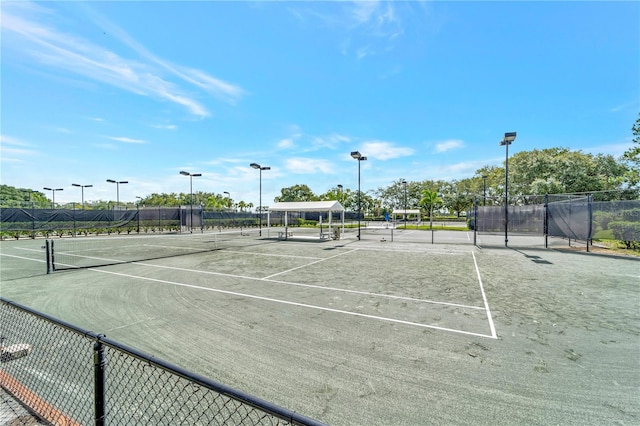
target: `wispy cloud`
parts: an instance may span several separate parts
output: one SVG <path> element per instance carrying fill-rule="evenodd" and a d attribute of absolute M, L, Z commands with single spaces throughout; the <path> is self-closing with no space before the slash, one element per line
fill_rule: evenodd
<path fill-rule="evenodd" d="M 634 100 L 629 102 L 623 103 L 610 108 L 609 111 L 613 113 L 616 113 L 621 111 L 625 111 L 629 109 L 636 109 L 640 102 L 638 100 Z"/>
<path fill-rule="evenodd" d="M 21 139 L 6 135 L 0 134 L 0 146 L 5 145 L 28 146 L 29 144 L 21 140 Z"/>
<path fill-rule="evenodd" d="M 339 148 L 343 144 L 351 141 L 350 137 L 336 133 L 334 133 L 326 136 L 316 137 L 313 140 L 313 147 L 316 149 L 322 148 L 335 149 Z"/>
<path fill-rule="evenodd" d="M 292 138 L 284 138 L 277 143 L 277 147 L 281 149 L 288 149 L 293 147 L 294 146 L 294 142 Z"/>
<path fill-rule="evenodd" d="M 203 71 L 180 65 L 175 65 L 152 54 L 143 46 L 133 39 L 123 30 L 99 16 L 87 5 L 82 6 L 92 20 L 108 31 L 109 37 L 115 38 L 137 53 L 138 59 L 126 58 L 83 37 L 63 32 L 39 19 L 43 15 L 48 15 L 50 20 L 52 12 L 42 7 L 7 7 L 13 3 L 4 3 L 1 25 L 3 30 L 3 49 L 10 48 L 53 70 L 62 70 L 95 81 L 117 87 L 142 96 L 146 96 L 171 102 L 184 107 L 192 114 L 201 117 L 210 116 L 208 109 L 184 89 L 179 84 L 186 83 L 231 104 L 236 102 L 246 93 L 241 87 L 209 75 Z M 175 81 L 170 80 L 171 75 Z"/>
<path fill-rule="evenodd" d="M 26 142 L 18 138 L 6 135 L 0 135 L 0 161 L 7 163 L 19 163 L 25 161 L 19 157 L 22 157 L 35 155 L 39 152 L 27 148 L 31 145 Z"/>
<path fill-rule="evenodd" d="M 143 140 L 130 138 L 128 137 L 108 137 L 109 139 L 124 143 L 135 144 L 146 144 L 147 142 Z"/>
<path fill-rule="evenodd" d="M 458 139 L 452 139 L 443 141 L 437 143 L 434 149 L 434 153 L 441 153 L 460 148 L 464 147 L 465 145 L 463 141 Z"/>
<path fill-rule="evenodd" d="M 172 130 L 177 130 L 177 126 L 175 125 L 151 125 L 150 127 L 159 129 Z"/>
<path fill-rule="evenodd" d="M 290 124 L 292 125 L 287 126 L 286 131 L 288 135 L 279 140 L 276 144 L 278 149 L 285 149 L 289 150 L 296 147 L 296 141 L 303 136 L 303 133 L 299 126 L 294 124 Z"/>
<path fill-rule="evenodd" d="M 321 173 L 328 174 L 333 173 L 333 168 L 332 163 L 326 160 L 314 158 L 303 158 L 299 157 L 297 158 L 291 158 L 286 160 L 285 165 L 286 170 L 292 173 L 299 174 L 311 174 L 320 172 Z"/>
<path fill-rule="evenodd" d="M 298 21 L 307 23 L 307 17 L 318 21 L 324 26 L 339 34 L 342 39 L 338 46 L 339 52 L 347 57 L 351 55 L 360 60 L 378 53 L 393 50 L 393 41 L 404 33 L 401 17 L 397 10 L 398 3 L 391 1 L 384 1 L 371 0 L 367 1 L 336 2 L 343 7 L 338 8 L 339 12 L 322 13 L 312 8 L 315 3 L 311 3 L 311 7 L 307 4 L 303 7 L 289 8 L 290 12 L 295 16 Z"/>
<path fill-rule="evenodd" d="M 405 147 L 397 147 L 394 143 L 385 141 L 369 141 L 362 144 L 360 151 L 364 156 L 381 160 L 387 160 L 402 157 L 413 155 L 415 151 L 411 148 Z"/>

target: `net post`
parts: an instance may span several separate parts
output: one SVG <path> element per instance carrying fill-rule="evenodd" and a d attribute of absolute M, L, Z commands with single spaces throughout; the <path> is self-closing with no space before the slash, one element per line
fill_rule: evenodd
<path fill-rule="evenodd" d="M 50 244 L 49 240 L 46 240 L 45 242 L 46 262 L 46 273 L 49 274 L 51 273 L 51 265 L 50 248 Z"/>
<path fill-rule="evenodd" d="M 51 270 L 55 272 L 56 268 L 55 259 L 55 247 L 54 240 L 50 240 L 50 254 Z"/>

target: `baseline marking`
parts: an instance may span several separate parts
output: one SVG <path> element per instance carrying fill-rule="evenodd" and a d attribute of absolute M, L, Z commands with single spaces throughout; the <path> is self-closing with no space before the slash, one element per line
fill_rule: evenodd
<path fill-rule="evenodd" d="M 456 333 L 481 337 L 495 337 L 484 334 L 471 332 L 443 327 L 412 322 L 408 321 L 385 317 L 366 314 L 319 306 L 282 300 L 236 292 L 224 290 L 215 289 L 171 281 L 138 276 L 129 274 L 119 273 L 97 269 L 89 269 L 90 271 L 143 280 L 189 288 L 243 297 L 306 308 L 366 318 L 408 325 Z"/>

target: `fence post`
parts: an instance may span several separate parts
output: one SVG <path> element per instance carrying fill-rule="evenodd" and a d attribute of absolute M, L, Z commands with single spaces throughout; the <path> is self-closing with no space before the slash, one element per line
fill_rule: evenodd
<path fill-rule="evenodd" d="M 94 399 L 95 421 L 95 426 L 105 426 L 105 367 L 106 363 L 105 352 L 105 348 L 99 339 L 94 344 Z M 101 334 L 98 339 L 103 336 Z"/>
<path fill-rule="evenodd" d="M 544 246 L 546 248 L 548 248 L 548 194 L 545 194 L 544 211 L 543 229 L 545 241 Z"/>
<path fill-rule="evenodd" d="M 477 246 L 477 237 L 478 217 L 478 209 L 477 198 L 474 194 L 474 216 L 473 220 L 474 228 L 474 237 L 473 242 L 474 246 Z"/>
<path fill-rule="evenodd" d="M 592 198 L 591 194 L 587 195 L 588 218 L 589 223 L 588 226 L 588 232 L 586 244 L 586 251 L 589 252 L 589 245 L 592 238 L 593 228 L 592 204 Z"/>

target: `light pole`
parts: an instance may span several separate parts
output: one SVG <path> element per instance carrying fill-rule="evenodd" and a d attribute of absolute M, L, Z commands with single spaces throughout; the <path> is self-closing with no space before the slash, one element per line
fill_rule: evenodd
<path fill-rule="evenodd" d="M 56 209 L 55 208 L 55 192 L 57 191 L 61 191 L 64 189 L 62 188 L 55 188 L 55 189 L 47 187 L 42 188 L 45 190 L 52 191 L 52 208 Z"/>
<path fill-rule="evenodd" d="M 486 206 L 486 180 L 488 176 L 484 175 L 482 176 L 483 182 L 483 206 Z"/>
<path fill-rule="evenodd" d="M 189 176 L 190 180 L 190 233 L 194 232 L 193 231 L 193 200 L 192 181 L 193 177 L 199 177 L 203 175 L 200 173 L 192 173 L 184 171 L 180 171 L 180 175 L 187 176 Z"/>
<path fill-rule="evenodd" d="M 407 224 L 407 181 L 404 179 L 402 179 L 401 182 L 404 186 L 404 227 L 406 230 Z"/>
<path fill-rule="evenodd" d="M 361 178 L 361 171 L 360 173 L 361 168 L 360 163 L 367 160 L 367 156 L 362 156 L 359 151 L 355 151 L 350 153 L 351 157 L 358 161 L 358 237 L 357 235 L 359 241 L 361 238 L 360 220 L 361 212 L 361 192 L 360 188 Z"/>
<path fill-rule="evenodd" d="M 251 163 L 250 166 L 251 167 L 255 169 L 258 169 L 260 173 L 259 200 L 259 236 L 262 236 L 261 232 L 262 224 L 262 212 L 261 189 L 262 171 L 264 170 L 268 170 L 272 169 L 268 166 L 262 166 L 256 163 Z"/>
<path fill-rule="evenodd" d="M 110 183 L 115 183 L 117 188 L 117 201 L 116 205 L 118 206 L 119 209 L 119 185 L 122 184 L 128 184 L 128 181 L 118 181 L 111 179 L 107 179 L 106 181 Z"/>
<path fill-rule="evenodd" d="M 83 211 L 85 209 L 84 198 L 84 188 L 94 187 L 92 186 L 94 185 L 82 185 L 73 183 L 72 186 L 81 188 L 82 203 L 82 207 Z"/>
<path fill-rule="evenodd" d="M 516 132 L 506 132 L 502 141 L 500 141 L 500 146 L 505 146 L 506 151 L 505 164 L 505 218 L 504 222 L 505 230 L 505 247 L 509 246 L 508 245 L 508 146 L 515 140 L 516 136 Z"/>

